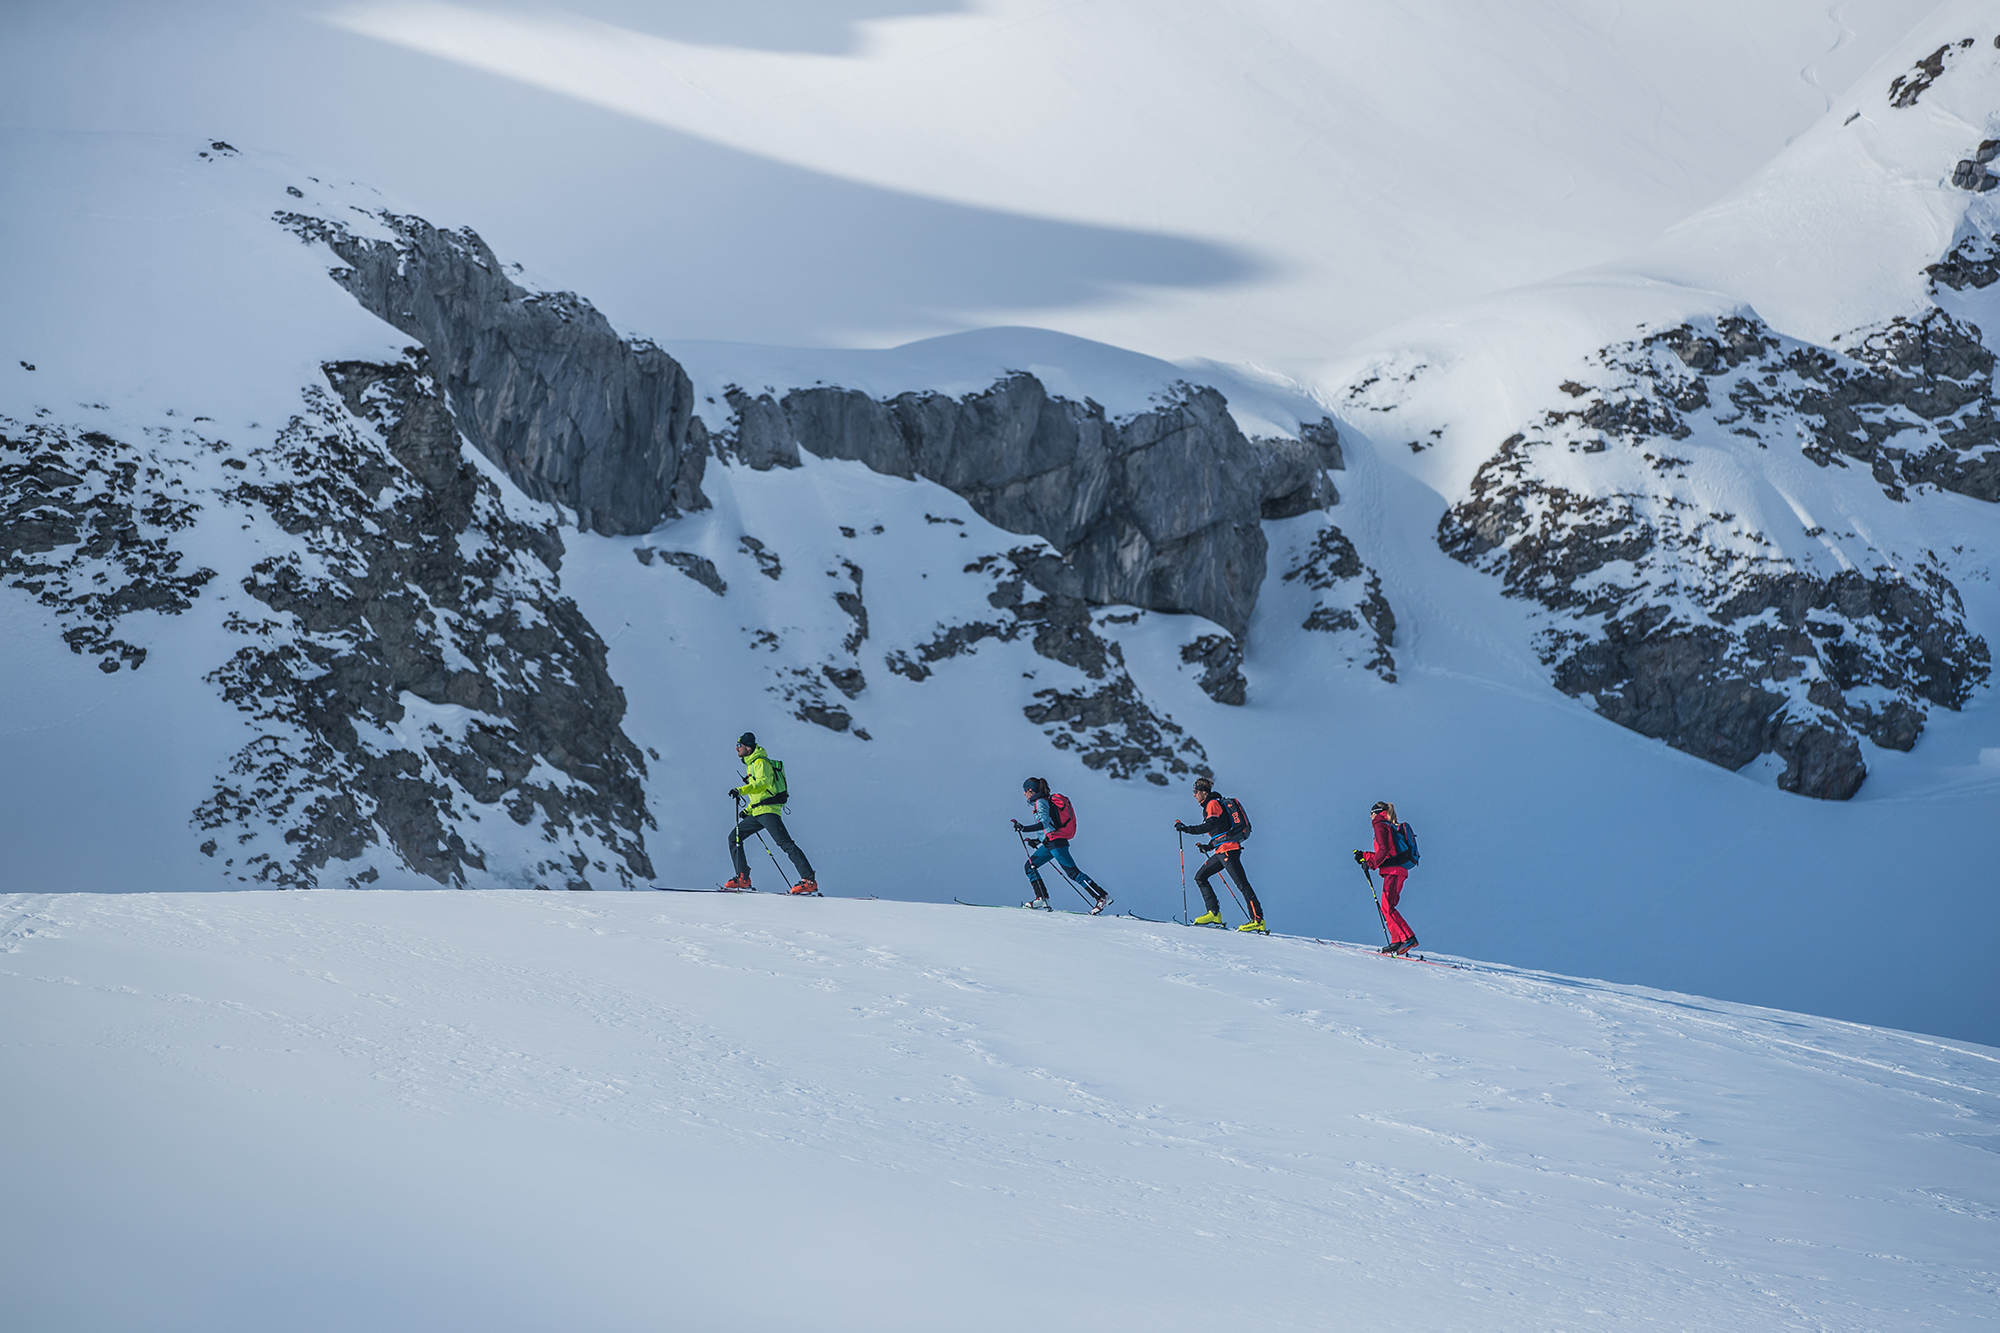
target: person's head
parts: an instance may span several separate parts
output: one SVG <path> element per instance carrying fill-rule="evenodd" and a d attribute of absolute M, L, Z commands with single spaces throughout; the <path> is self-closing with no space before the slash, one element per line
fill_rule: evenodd
<path fill-rule="evenodd" d="M 1028 777 L 1022 784 L 1024 799 L 1030 803 L 1048 796 L 1050 791 L 1049 785 L 1045 779 L 1038 777 Z"/>
<path fill-rule="evenodd" d="M 1211 779 L 1206 777 L 1199 777 L 1193 785 L 1193 794 L 1198 803 L 1205 805 L 1212 795 L 1213 783 Z"/>
<path fill-rule="evenodd" d="M 757 748 L 757 740 L 753 733 L 747 731 L 740 735 L 736 744 L 736 753 L 741 757 L 746 757 Z"/>
<path fill-rule="evenodd" d="M 1396 813 L 1393 803 L 1385 801 L 1378 801 L 1371 806 L 1371 816 L 1386 813 L 1388 820 L 1392 823 L 1396 822 Z"/>

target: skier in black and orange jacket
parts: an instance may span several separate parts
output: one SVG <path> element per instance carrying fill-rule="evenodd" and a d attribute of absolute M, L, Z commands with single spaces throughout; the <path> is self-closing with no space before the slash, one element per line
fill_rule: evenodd
<path fill-rule="evenodd" d="M 1212 781 L 1204 776 L 1194 783 L 1194 796 L 1202 806 L 1205 818 L 1202 823 L 1190 826 L 1176 820 L 1177 832 L 1199 835 L 1215 835 L 1211 844 L 1197 848 L 1210 853 L 1209 858 L 1197 872 L 1196 881 L 1207 910 L 1205 915 L 1195 918 L 1193 924 L 1222 926 L 1219 901 L 1210 883 L 1211 878 L 1225 869 L 1239 889 L 1251 919 L 1238 930 L 1267 933 L 1260 904 L 1241 864 L 1241 837 L 1248 830 L 1240 830 L 1229 801 L 1214 792 Z"/>

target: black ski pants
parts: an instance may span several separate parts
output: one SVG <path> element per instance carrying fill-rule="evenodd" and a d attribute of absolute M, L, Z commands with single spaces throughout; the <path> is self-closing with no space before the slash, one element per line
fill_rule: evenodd
<path fill-rule="evenodd" d="M 761 831 L 766 832 L 793 864 L 802 880 L 816 880 L 816 876 L 807 858 L 790 836 L 780 815 L 775 812 L 743 817 L 729 836 L 729 847 L 736 874 L 741 877 L 749 877 L 749 865 L 743 844 Z"/>
<path fill-rule="evenodd" d="M 1253 920 L 1261 921 L 1263 917 L 1261 906 L 1249 882 L 1240 860 L 1240 849 L 1212 854 L 1196 874 L 1196 881 L 1208 913 L 1220 914 L 1220 903 L 1209 881 L 1214 876 L 1225 869 L 1238 888 Z"/>

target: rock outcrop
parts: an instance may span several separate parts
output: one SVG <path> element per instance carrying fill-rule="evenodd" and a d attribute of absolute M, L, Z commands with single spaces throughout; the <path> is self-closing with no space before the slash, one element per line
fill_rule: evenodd
<path fill-rule="evenodd" d="M 792 390 L 781 399 L 729 390 L 733 421 L 722 442 L 734 456 L 756 469 L 797 465 L 801 447 L 821 457 L 854 460 L 887 475 L 928 478 L 965 498 L 982 517 L 1011 532 L 1042 537 L 1061 553 L 1023 566 L 1027 578 L 1046 593 L 1096 604 L 1204 615 L 1240 637 L 1248 625 L 1266 570 L 1266 542 L 1260 522 L 1325 507 L 1337 499 L 1325 470 L 1341 465 L 1337 432 L 1329 420 L 1309 427 L 1303 440 L 1249 440 L 1236 428 L 1221 393 L 1184 385 L 1151 410 L 1114 422 L 1098 404 L 1053 397 L 1036 377 L 1020 372 L 963 399 L 932 393 L 909 393 L 884 401 L 853 390 L 825 387 Z"/>
<path fill-rule="evenodd" d="M 982 557 L 965 568 L 993 581 L 986 601 L 1001 617 L 940 625 L 933 638 L 909 651 L 894 651 L 887 656 L 887 669 L 914 681 L 926 680 L 940 663 L 972 652 L 980 642 L 1027 640 L 1039 656 L 1079 671 L 1089 683 L 1081 688 L 1048 687 L 1035 691 L 1023 714 L 1060 750 L 1076 750 L 1083 765 L 1116 778 L 1142 777 L 1155 785 L 1167 785 L 1173 776 L 1211 775 L 1202 745 L 1169 716 L 1151 707 L 1125 668 L 1122 648 L 1099 633 L 1095 617 L 1116 620 L 1076 597 L 1055 592 L 1031 597 L 1029 569 L 1045 556 L 1033 546 Z M 1198 641 L 1197 658 L 1225 692 L 1241 657 L 1232 640 L 1207 635 Z"/>
<path fill-rule="evenodd" d="M 474 871 L 482 883 L 567 888 L 628 887 L 649 877 L 642 757 L 621 728 L 626 700 L 607 672 L 605 644 L 556 582 L 563 548 L 555 529 L 510 515 L 497 489 L 466 460 L 444 400 L 420 359 L 394 365 L 343 362 L 325 367 L 332 392 L 309 390 L 305 409 L 266 447 L 245 451 L 242 480 L 222 493 L 223 502 L 276 523 L 297 545 L 256 562 L 241 587 L 271 614 L 228 622 L 248 642 L 208 679 L 257 721 L 260 737 L 242 750 L 195 817 L 240 879 L 287 888 L 319 884 L 328 865 L 367 862 L 381 844 L 410 868 L 445 885 L 463 886 Z M 355 866 L 357 882 L 373 881 L 378 871 Z"/>
<path fill-rule="evenodd" d="M 277 220 L 303 239 L 325 243 L 348 267 L 331 274 L 370 312 L 422 343 L 464 435 L 531 497 L 570 508 L 581 528 L 610 535 L 642 535 L 679 511 L 706 507 L 699 486 L 708 449 L 705 426 L 693 415 L 694 389 L 683 367 L 652 343 L 621 339 L 599 311 L 572 293 L 533 293 L 516 285 L 477 233 L 441 231 L 420 219 L 383 213 L 374 217 L 394 239 L 371 239 L 323 218 L 281 212 Z"/>
<path fill-rule="evenodd" d="M 264 444 L 244 449 L 197 426 L 163 424 L 135 444 L 100 431 L 0 420 L 0 575 L 50 609 L 64 641 L 108 672 L 147 669 L 147 640 L 234 581 L 252 601 L 222 622 L 243 644 L 205 680 L 249 716 L 252 733 L 190 818 L 198 844 L 231 884 L 290 888 L 372 882 L 399 865 L 444 885 L 628 886 L 648 876 L 642 758 L 622 729 L 625 698 L 606 672 L 606 646 L 557 584 L 562 545 L 553 527 L 510 515 L 497 488 L 466 459 L 445 402 L 419 359 L 395 365 L 332 363 L 298 415 Z M 251 552 L 238 567 L 194 567 L 187 550 Z"/>
<path fill-rule="evenodd" d="M 1857 738 L 1908 751 L 1932 707 L 1959 708 L 1990 673 L 1989 646 L 1966 626 L 1962 602 L 1938 555 L 1876 551 L 1866 534 L 1807 529 L 1791 555 L 1771 534 L 1702 502 L 1703 489 L 1685 484 L 1701 439 L 1737 448 L 1794 449 L 1829 473 L 1856 467 L 1893 502 L 1932 487 L 1990 502 L 2000 498 L 2000 439 L 1996 439 L 1992 357 L 1972 327 L 1937 308 L 1918 320 L 1900 318 L 1847 339 L 1846 352 L 1785 339 L 1751 318 L 1725 318 L 1682 325 L 1600 353 L 1562 389 L 1574 402 L 1506 440 L 1440 522 L 1438 542 L 1452 556 L 1502 577 L 1507 595 L 1533 600 L 1548 612 L 1540 644 L 1559 689 L 1592 699 L 1605 717 L 1732 770 L 1770 753 L 1784 761 L 1779 786 L 1809 796 L 1842 800 L 1857 791 L 1867 771 Z M 1822 536 L 1868 554 L 1866 565 L 1813 553 Z M 1977 281 L 1981 262 L 1972 253 L 1934 278 Z"/>

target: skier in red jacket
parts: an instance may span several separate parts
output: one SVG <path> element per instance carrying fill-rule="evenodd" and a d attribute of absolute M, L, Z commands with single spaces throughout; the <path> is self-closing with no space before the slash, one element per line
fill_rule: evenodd
<path fill-rule="evenodd" d="M 1379 952 L 1404 955 L 1417 946 L 1419 940 L 1398 909 L 1399 898 L 1409 874 L 1408 857 L 1398 850 L 1396 834 L 1397 818 L 1394 804 L 1379 800 L 1370 808 L 1374 847 L 1368 852 L 1357 850 L 1353 853 L 1357 862 L 1380 873 L 1382 913 L 1385 927 L 1391 936 L 1390 942 Z"/>

